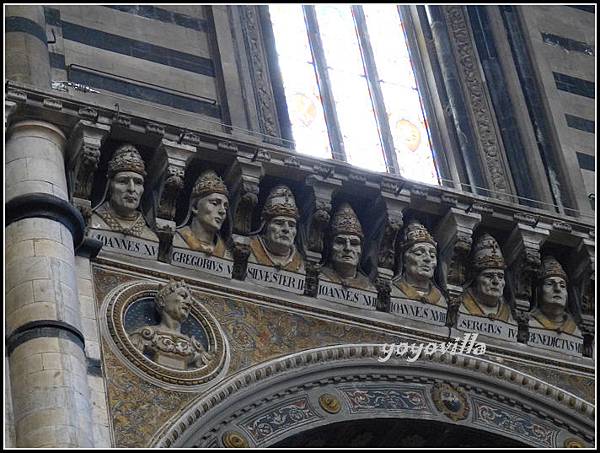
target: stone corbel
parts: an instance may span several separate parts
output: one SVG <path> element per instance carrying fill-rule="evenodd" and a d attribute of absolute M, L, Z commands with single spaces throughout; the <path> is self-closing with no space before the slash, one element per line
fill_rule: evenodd
<path fill-rule="evenodd" d="M 468 257 L 471 251 L 473 231 L 481 221 L 481 214 L 473 211 L 468 212 L 456 207 L 450 207 L 448 211 L 436 229 L 435 236 L 438 242 L 439 263 L 442 271 L 442 284 L 447 292 L 448 300 L 447 326 L 451 327 L 456 325 L 460 305 L 463 293 L 463 289 L 467 276 Z"/>
<path fill-rule="evenodd" d="M 593 349 L 595 326 L 595 316 L 594 318 L 595 307 L 595 237 L 591 235 L 582 239 L 579 244 L 573 257 L 573 272 L 571 276 L 572 282 L 571 282 L 575 295 L 580 302 L 581 316 L 580 328 L 584 337 L 584 342 L 583 355 L 586 357 L 593 357 Z"/>
<path fill-rule="evenodd" d="M 160 152 L 155 152 L 155 159 L 152 163 L 149 170 L 150 180 L 148 186 L 154 188 L 156 212 L 156 232 L 159 238 L 159 261 L 170 262 L 170 258 L 175 227 L 176 201 L 184 185 L 186 163 L 195 152 L 194 146 L 163 139 L 160 148 Z"/>
<path fill-rule="evenodd" d="M 232 194 L 234 194 L 232 206 L 233 218 L 233 227 L 232 242 L 234 261 L 232 277 L 239 280 L 244 280 L 246 276 L 247 262 L 250 252 L 249 244 L 250 240 L 249 236 L 252 228 L 252 215 L 258 203 L 259 187 L 260 180 L 264 174 L 262 163 L 246 157 L 238 155 L 234 164 L 226 178 Z"/>
<path fill-rule="evenodd" d="M 307 201 L 308 206 L 305 206 L 304 211 L 309 213 L 305 222 L 307 243 L 306 246 L 306 272 L 305 295 L 312 297 L 317 297 L 319 277 L 320 263 L 323 257 L 322 254 L 326 230 L 330 220 L 332 207 L 331 203 L 333 192 L 341 186 L 341 181 L 331 178 L 324 177 L 319 175 L 311 175 L 306 178 L 306 185 L 312 188 L 315 197 L 310 197 Z"/>
<path fill-rule="evenodd" d="M 71 198 L 74 205 L 81 210 L 88 226 L 91 215 L 91 195 L 94 176 L 97 169 L 101 153 L 100 149 L 110 130 L 109 126 L 97 123 L 87 120 L 80 120 L 74 128 L 69 138 L 67 146 L 67 169 L 71 192 Z"/>
<path fill-rule="evenodd" d="M 515 300 L 515 315 L 518 325 L 518 341 L 527 344 L 529 316 L 534 287 L 538 279 L 541 266 L 541 256 L 540 251 L 541 247 L 551 232 L 546 229 L 534 226 L 538 222 L 534 217 L 515 217 L 516 223 L 504 247 L 503 253 L 506 261 Z"/>
<path fill-rule="evenodd" d="M 385 217 L 383 220 L 382 231 L 378 246 L 377 255 L 377 278 L 375 283 L 378 293 L 377 310 L 389 313 L 391 286 L 391 280 L 394 275 L 394 268 L 396 252 L 397 237 L 403 225 L 403 213 L 409 206 L 411 202 L 411 194 L 402 191 L 402 187 L 395 181 L 384 179 L 381 184 L 381 191 L 382 199 L 385 205 Z"/>

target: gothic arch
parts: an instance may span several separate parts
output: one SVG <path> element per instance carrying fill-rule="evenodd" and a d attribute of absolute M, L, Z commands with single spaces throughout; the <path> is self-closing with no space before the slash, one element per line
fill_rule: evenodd
<path fill-rule="evenodd" d="M 424 419 L 459 425 L 510 438 L 531 446 L 558 447 L 569 445 L 592 445 L 594 441 L 594 409 L 593 405 L 565 391 L 506 366 L 474 356 L 436 354 L 413 362 L 395 358 L 383 363 L 378 361 L 380 344 L 348 344 L 313 349 L 278 358 L 252 367 L 226 379 L 196 400 L 161 429 L 150 442 L 150 446 L 163 447 L 270 446 L 303 431 L 338 422 L 371 418 Z M 440 396 L 440 387 L 451 393 L 450 401 Z"/>

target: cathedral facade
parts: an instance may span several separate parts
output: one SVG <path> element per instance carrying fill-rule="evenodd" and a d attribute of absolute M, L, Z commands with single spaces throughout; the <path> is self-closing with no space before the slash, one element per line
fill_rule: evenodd
<path fill-rule="evenodd" d="M 378 83 L 374 30 L 368 28 L 369 11 L 360 5 L 346 6 L 355 28 L 378 129 L 384 172 L 358 166 L 343 123 L 348 107 L 334 97 L 340 82 L 328 73 L 326 35 L 319 6 L 295 6 L 308 30 L 311 59 L 322 100 L 330 159 L 300 152 L 289 79 L 285 74 L 276 23 L 267 6 L 183 5 L 35 6 L 5 6 L 5 446 L 10 447 L 463 447 L 595 447 L 595 6 L 392 6 L 401 21 L 425 117 L 436 184 L 416 181 L 405 168 L 411 154 L 394 153 L 395 125 L 405 127 L 409 120 L 387 120 L 384 84 Z M 302 103 L 305 122 L 312 110 Z M 377 151 L 364 148 L 368 161 Z"/>

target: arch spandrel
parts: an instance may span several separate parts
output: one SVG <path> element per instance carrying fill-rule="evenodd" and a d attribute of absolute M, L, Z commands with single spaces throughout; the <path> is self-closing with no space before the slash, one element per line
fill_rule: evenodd
<path fill-rule="evenodd" d="M 394 358 L 384 363 L 378 362 L 380 344 L 348 344 L 309 350 L 279 358 L 250 368 L 230 377 L 188 405 L 182 415 L 172 418 L 153 438 L 149 445 L 167 447 L 233 446 L 237 443 L 253 447 L 272 446 L 296 434 L 328 424 L 370 418 L 423 419 L 453 424 L 509 437 L 528 446 L 553 448 L 562 447 L 577 438 L 586 447 L 594 444 L 594 406 L 577 397 L 533 377 L 498 363 L 470 356 L 439 354 L 412 363 Z"/>
<path fill-rule="evenodd" d="M 349 323 L 344 318 L 334 319 L 310 312 L 286 309 L 266 300 L 243 297 L 234 292 L 223 294 L 210 285 L 186 278 L 195 295 L 203 298 L 205 307 L 216 319 L 230 345 L 231 357 L 226 373 L 194 392 L 177 391 L 159 386 L 140 377 L 104 343 L 102 348 L 109 400 L 108 409 L 113 418 L 115 445 L 122 446 L 146 445 L 163 445 L 172 427 L 187 426 L 172 443 L 191 433 L 190 427 L 203 425 L 185 425 L 196 417 L 196 409 L 201 411 L 216 403 L 219 412 L 211 412 L 207 416 L 216 423 L 229 406 L 242 411 L 246 405 L 259 404 L 263 396 L 276 401 L 281 396 L 265 395 L 273 386 L 280 386 L 276 393 L 301 385 L 316 386 L 308 382 L 316 375 L 319 380 L 334 378 L 342 368 L 345 373 L 376 385 L 380 382 L 421 386 L 434 414 L 445 422 L 454 423 L 436 409 L 429 393 L 436 380 L 478 388 L 494 393 L 500 385 L 509 385 L 503 397 L 509 401 L 527 401 L 528 407 L 547 407 L 556 420 L 567 420 L 566 427 L 574 422 L 569 418 L 574 411 L 573 420 L 579 420 L 579 407 L 589 411 L 592 406 L 581 399 L 587 394 L 575 386 L 567 386 L 566 371 L 554 368 L 555 379 L 540 379 L 541 365 L 530 364 L 531 369 L 523 373 L 525 365 L 516 358 L 509 368 L 496 362 L 485 361 L 469 356 L 453 364 L 423 358 L 412 364 L 390 360 L 387 365 L 377 363 L 373 348 L 384 343 L 407 341 L 404 335 L 391 333 L 378 328 Z M 94 279 L 98 303 L 104 300 L 116 289 L 140 281 L 140 274 L 94 265 Z M 318 393 L 308 400 L 313 408 L 321 412 Z M 168 274 L 154 273 L 151 280 L 168 281 Z M 525 380 L 528 392 L 515 394 Z M 213 437 L 216 446 L 223 446 L 223 437 Z M 411 376 L 412 381 L 399 381 L 404 375 Z M 278 381 L 285 376 L 290 377 L 290 382 Z M 590 380 L 586 375 L 580 374 L 582 381 Z M 282 437 L 274 437 L 271 442 L 279 442 Z M 567 404 L 572 398 L 575 409 Z M 372 343 L 371 351 L 363 348 Z M 234 435 L 230 442 L 240 441 Z M 546 385 L 558 381 L 558 386 Z M 302 429 L 312 429 L 310 423 Z M 587 422 L 576 422 L 585 427 Z M 492 360 L 501 361 L 492 354 Z M 584 435 L 571 435 L 576 439 Z M 327 389 L 322 393 L 333 393 Z"/>

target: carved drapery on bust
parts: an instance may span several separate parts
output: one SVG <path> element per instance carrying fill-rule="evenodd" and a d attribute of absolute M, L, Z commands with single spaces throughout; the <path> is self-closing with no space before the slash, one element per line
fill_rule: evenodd
<path fill-rule="evenodd" d="M 402 269 L 400 275 L 395 278 L 392 283 L 392 297 L 401 297 L 443 307 L 447 306 L 445 298 L 433 280 L 434 275 L 437 264 L 437 244 L 426 228 L 418 220 L 412 220 L 406 227 L 400 249 L 402 256 Z"/>
<path fill-rule="evenodd" d="M 144 160 L 133 145 L 126 144 L 118 148 L 109 162 L 107 176 L 108 180 L 107 187 L 107 194 L 102 204 L 94 210 L 91 220 L 91 228 L 112 231 L 140 238 L 158 242 L 157 236 L 147 225 L 142 213 L 138 210 L 144 190 L 144 183 L 146 175 Z"/>
<path fill-rule="evenodd" d="M 219 234 L 225 221 L 229 205 L 229 191 L 220 177 L 212 170 L 207 170 L 198 177 L 192 191 L 188 215 L 185 222 L 185 226 L 177 230 L 173 242 L 173 247 L 186 248 L 222 258 L 230 255 L 226 247 L 225 242 Z"/>
<path fill-rule="evenodd" d="M 490 235 L 486 233 L 475 244 L 471 263 L 473 280 L 466 290 L 462 300 L 461 312 L 471 315 L 485 317 L 492 319 L 511 323 L 515 323 L 510 308 L 504 299 L 503 294 L 505 286 L 504 272 L 506 267 L 504 259 L 497 241 Z"/>
<path fill-rule="evenodd" d="M 288 271 L 300 273 L 304 271 L 304 261 L 295 244 L 299 214 L 292 191 L 286 185 L 279 185 L 272 189 L 264 205 L 261 216 L 262 224 L 261 233 L 253 237 L 250 242 L 251 254 L 248 261 Z"/>
<path fill-rule="evenodd" d="M 536 294 L 537 304 L 536 308 L 530 314 L 529 326 L 532 327 L 555 331 L 559 333 L 565 333 L 581 337 L 581 333 L 578 328 L 572 316 L 567 310 L 568 292 L 567 293 L 568 278 L 566 273 L 559 262 L 552 256 L 545 256 L 542 261 L 542 270 Z"/>

